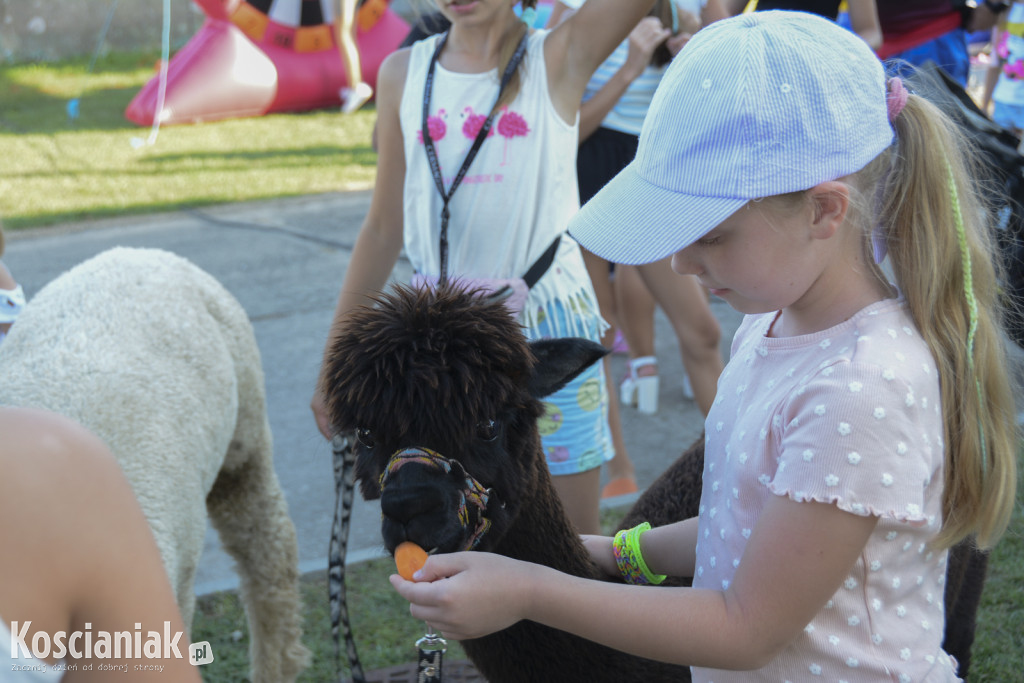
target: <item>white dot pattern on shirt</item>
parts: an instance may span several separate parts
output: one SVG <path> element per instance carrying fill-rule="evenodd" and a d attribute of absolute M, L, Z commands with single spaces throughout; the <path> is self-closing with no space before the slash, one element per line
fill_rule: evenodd
<path fill-rule="evenodd" d="M 937 510 L 923 508 L 921 499 L 905 497 L 918 485 L 930 483 L 933 473 L 923 478 L 918 470 L 906 469 L 921 460 L 922 450 L 941 445 L 941 421 L 932 421 L 927 429 L 907 430 L 904 412 L 930 410 L 938 416 L 939 400 L 927 401 L 933 385 L 908 381 L 909 376 L 935 378 L 935 370 L 923 371 L 920 357 L 895 347 L 916 334 L 912 328 L 896 324 L 872 335 L 857 335 L 855 344 L 825 339 L 815 341 L 819 357 L 806 364 L 787 362 L 792 356 L 779 357 L 754 334 L 734 346 L 734 357 L 756 374 L 723 384 L 730 397 L 717 405 L 710 423 L 726 457 L 718 459 L 729 474 L 705 478 L 708 507 L 701 514 L 701 524 L 714 531 L 710 539 L 724 539 L 723 528 L 740 520 L 733 516 L 750 504 L 745 487 L 733 485 L 739 476 L 779 492 L 773 479 L 791 471 L 785 480 L 790 488 L 800 480 L 802 466 L 819 475 L 815 484 L 805 478 L 800 489 L 787 489 L 794 500 L 816 500 L 829 490 L 843 508 L 856 514 L 880 514 L 877 500 L 893 500 L 890 492 L 877 497 L 867 491 L 871 481 L 879 492 L 891 491 L 904 499 L 883 510 L 899 519 L 924 520 L 931 529 L 938 529 Z M 875 543 L 893 542 L 892 550 L 869 555 L 845 581 L 839 592 L 860 597 L 860 607 L 851 608 L 850 597 L 830 601 L 824 614 L 833 609 L 835 627 L 815 633 L 813 621 L 806 630 L 807 636 L 835 649 L 840 658 L 825 667 L 825 660 L 804 659 L 802 672 L 833 675 L 835 663 L 855 669 L 865 666 L 864 650 L 853 643 L 887 647 L 894 663 L 889 675 L 900 676 L 898 661 L 910 662 L 909 672 L 928 655 L 928 651 L 915 650 L 917 641 L 905 627 L 884 620 L 906 619 L 922 632 L 937 632 L 942 621 L 941 580 L 944 556 L 929 561 L 918 530 L 905 533 L 880 526 Z M 696 573 L 705 574 L 709 564 L 713 583 L 726 587 L 733 571 L 739 566 L 744 540 L 751 538 L 751 527 L 736 525 L 741 532 L 706 556 Z M 855 354 L 863 347 L 884 350 L 874 375 L 855 375 L 834 354 Z M 788 431 L 798 432 L 806 427 L 822 436 L 781 459 L 776 449 Z M 802 402 L 805 412 L 784 414 L 764 389 L 770 386 Z M 901 552 L 920 557 L 941 571 L 900 573 L 907 563 L 888 560 Z M 839 383 L 850 398 L 833 400 L 819 389 L 806 392 L 818 380 Z M 870 438 L 880 428 L 897 436 L 880 449 Z M 780 373 L 757 375 L 757 367 L 773 363 L 786 369 Z M 869 402 L 859 416 L 850 412 L 850 405 L 860 405 Z M 844 498 L 849 490 L 865 496 L 863 500 Z M 733 404 L 743 407 L 733 415 L 725 411 Z M 800 672 L 791 669 L 788 676 L 800 679 Z M 853 680 L 863 680 L 864 673 L 849 675 Z M 932 592 L 919 589 L 927 580 Z M 835 451 L 849 444 L 840 456 Z"/>

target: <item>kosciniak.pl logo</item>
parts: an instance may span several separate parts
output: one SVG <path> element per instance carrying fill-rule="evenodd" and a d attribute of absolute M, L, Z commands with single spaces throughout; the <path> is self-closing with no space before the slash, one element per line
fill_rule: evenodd
<path fill-rule="evenodd" d="M 157 631 L 143 631 L 140 623 L 134 623 L 134 631 L 93 631 L 91 623 L 87 622 L 83 631 L 59 631 L 51 635 L 42 631 L 31 631 L 31 621 L 22 622 L 12 621 L 10 652 L 12 660 L 34 658 L 38 660 L 53 658 L 64 661 L 64 665 L 70 669 L 79 659 L 129 659 L 144 660 L 134 665 L 135 670 L 163 668 L 150 660 L 157 660 L 184 657 L 178 645 L 184 635 L 180 630 L 172 632 L 170 622 L 164 621 L 162 633 Z M 214 661 L 212 646 L 206 641 L 188 644 L 188 659 L 192 665 L 203 665 Z M 125 668 L 123 662 L 119 668 Z"/>

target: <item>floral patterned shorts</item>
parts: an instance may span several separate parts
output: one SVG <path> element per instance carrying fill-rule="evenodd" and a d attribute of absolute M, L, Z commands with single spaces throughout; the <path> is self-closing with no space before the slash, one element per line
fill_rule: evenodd
<path fill-rule="evenodd" d="M 582 473 L 599 467 L 614 456 L 614 452 L 608 420 L 608 389 L 602 361 L 591 366 L 558 392 L 542 399 L 546 411 L 538 422 L 543 447 L 551 474 L 555 476 Z M 534 339 L 555 337 L 554 330 L 564 330 L 570 327 L 568 317 L 578 315 L 561 302 L 553 302 L 546 307 L 545 314 L 527 336 Z"/>

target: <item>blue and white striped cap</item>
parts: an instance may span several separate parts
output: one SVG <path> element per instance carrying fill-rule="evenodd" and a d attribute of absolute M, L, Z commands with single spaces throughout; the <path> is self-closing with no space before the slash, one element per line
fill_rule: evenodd
<path fill-rule="evenodd" d="M 588 250 L 610 261 L 627 264 L 647 263 L 665 258 L 694 242 L 752 199 L 801 190 L 859 171 L 891 144 L 894 135 L 887 116 L 885 72 L 878 58 L 858 36 L 821 17 L 801 12 L 767 11 L 746 14 L 719 21 L 699 31 L 674 59 L 655 94 L 643 126 L 635 159 L 584 206 L 569 224 L 569 233 Z"/>

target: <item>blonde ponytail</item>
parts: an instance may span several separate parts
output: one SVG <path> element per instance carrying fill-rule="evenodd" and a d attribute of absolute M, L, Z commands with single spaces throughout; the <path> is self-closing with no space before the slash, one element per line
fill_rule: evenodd
<path fill-rule="evenodd" d="M 999 263 L 989 215 L 979 200 L 970 178 L 981 177 L 957 127 L 928 100 L 912 94 L 893 124 L 897 134 L 893 148 L 861 172 L 883 179 L 879 220 L 884 229 L 895 280 L 922 335 L 935 358 L 939 370 L 946 451 L 942 531 L 936 544 L 945 548 L 972 534 L 981 548 L 991 547 L 1006 529 L 1015 503 L 1017 440 L 1014 404 L 1003 342 L 999 287 Z M 863 187 L 873 186 L 866 178 Z"/>

